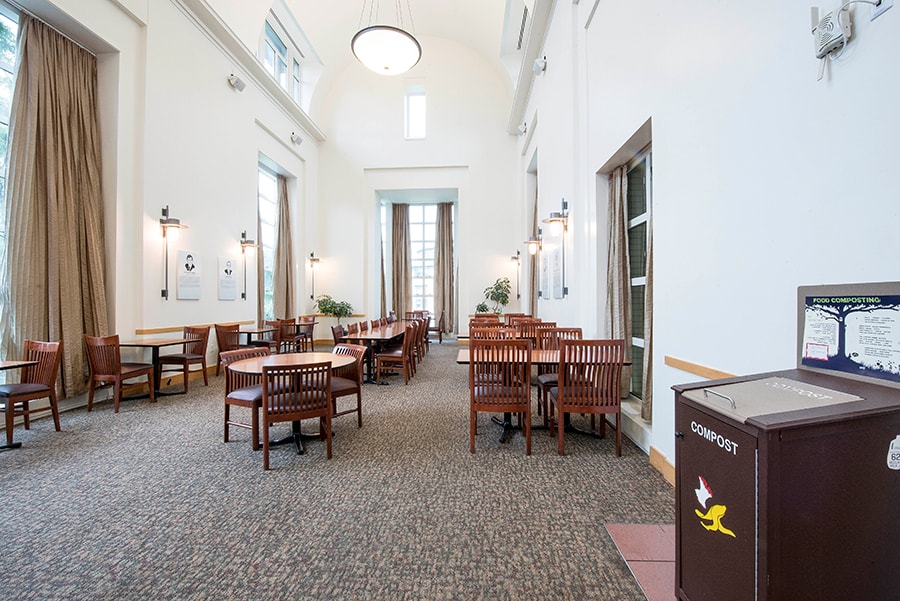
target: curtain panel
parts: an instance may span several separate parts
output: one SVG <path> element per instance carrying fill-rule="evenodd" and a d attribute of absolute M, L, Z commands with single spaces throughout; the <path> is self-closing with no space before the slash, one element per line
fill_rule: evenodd
<path fill-rule="evenodd" d="M 392 205 L 392 306 L 398 317 L 402 318 L 411 305 L 411 265 L 410 261 L 411 249 L 411 244 L 409 232 L 409 216 L 408 205 L 398 203 Z"/>
<path fill-rule="evenodd" d="M 292 228 L 287 183 L 287 178 L 282 175 L 277 175 L 278 202 L 278 209 L 274 255 L 273 280 L 273 310 L 275 319 L 291 319 L 296 317 L 295 310 L 293 243 Z"/>
<path fill-rule="evenodd" d="M 0 345 L 3 357 L 21 357 L 25 339 L 64 341 L 61 387 L 63 396 L 74 396 L 85 391 L 89 367 L 83 347 L 83 334 L 108 335 L 107 305 L 105 293 L 105 258 L 99 129 L 97 117 L 97 81 L 95 57 L 38 20 L 22 12 L 19 23 L 18 56 L 15 71 L 16 80 L 9 127 L 8 160 L 8 186 L 5 210 L 7 238 L 0 255 L 0 269 L 3 315 L 0 324 Z"/>
<path fill-rule="evenodd" d="M 624 339 L 626 343 L 626 360 L 631 361 L 631 333 L 630 276 L 628 256 L 626 210 L 627 196 L 627 166 L 622 166 L 615 169 L 609 178 L 609 192 L 608 221 L 609 225 L 607 283 L 607 329 L 611 339 Z M 622 399 L 629 395 L 632 366 L 624 366 L 622 377 Z"/>
<path fill-rule="evenodd" d="M 533 316 L 537 316 L 538 297 L 539 291 L 539 264 L 541 253 L 540 249 L 533 255 L 529 254 L 530 259 L 528 275 L 529 297 L 528 313 Z M 538 238 L 539 223 L 538 212 L 538 200 L 537 183 L 535 180 L 535 193 L 533 201 L 531 237 Z M 545 290 L 545 294 L 549 292 Z"/>
<path fill-rule="evenodd" d="M 455 307 L 454 281 L 453 226 L 453 203 L 440 203 L 438 207 L 436 225 L 436 236 L 434 286 L 434 319 L 437 324 L 442 313 L 446 316 L 443 333 L 453 332 L 456 312 Z"/>

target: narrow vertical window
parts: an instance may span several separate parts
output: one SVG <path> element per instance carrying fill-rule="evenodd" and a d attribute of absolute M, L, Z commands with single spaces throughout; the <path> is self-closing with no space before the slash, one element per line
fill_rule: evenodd
<path fill-rule="evenodd" d="M 265 37 L 264 64 L 267 70 L 278 82 L 280 86 L 286 90 L 288 89 L 287 72 L 287 47 L 286 45 L 268 22 L 265 24 Z"/>
<path fill-rule="evenodd" d="M 407 84 L 405 88 L 404 101 L 405 129 L 404 133 L 405 139 L 424 139 L 426 136 L 426 97 L 424 84 L 416 83 L 418 84 Z"/>
<path fill-rule="evenodd" d="M 263 305 L 263 313 L 266 319 L 274 319 L 273 283 L 274 279 L 274 252 L 276 239 L 277 203 L 277 179 L 274 173 L 260 165 L 259 170 L 258 195 L 258 207 L 260 234 L 260 252 L 262 253 L 263 265 L 262 273 L 257 276 L 263 280 L 263 298 L 259 300 Z"/>
<path fill-rule="evenodd" d="M 292 96 L 295 102 L 300 103 L 301 95 L 301 69 L 300 64 L 295 58 L 293 61 L 293 70 L 292 77 L 293 81 L 292 90 Z"/>
<path fill-rule="evenodd" d="M 9 124 L 14 83 L 14 68 L 17 46 L 17 14 L 7 8 L 4 4 L 0 4 L 0 216 L 5 215 L 5 207 L 7 172 L 8 167 L 6 162 Z M 0 241 L 5 240 L 6 226 L 4 221 L 0 218 Z"/>
<path fill-rule="evenodd" d="M 627 214 L 629 265 L 631 281 L 631 293 L 632 371 L 631 393 L 638 398 L 643 398 L 643 359 L 646 339 L 650 333 L 645 331 L 645 303 L 647 288 L 647 256 L 651 200 L 650 153 L 644 153 L 630 164 L 627 174 Z"/>
<path fill-rule="evenodd" d="M 409 222 L 411 249 L 412 253 L 410 258 L 411 270 L 412 310 L 426 310 L 434 314 L 434 268 L 437 210 L 437 205 L 409 205 Z"/>

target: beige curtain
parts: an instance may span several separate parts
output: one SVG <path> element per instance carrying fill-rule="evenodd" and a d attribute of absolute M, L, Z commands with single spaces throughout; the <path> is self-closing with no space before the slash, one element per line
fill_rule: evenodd
<path fill-rule="evenodd" d="M 257 227 L 256 240 L 258 244 L 256 251 L 256 255 L 257 275 L 256 279 L 257 297 L 257 325 L 262 326 L 266 318 L 265 311 L 265 298 L 264 251 L 262 243 L 262 224 L 259 215 L 259 204 L 257 201 Z"/>
<path fill-rule="evenodd" d="M 609 207 L 608 212 L 609 234 L 608 240 L 607 299 L 608 333 L 611 339 L 624 339 L 626 343 L 626 358 L 631 361 L 631 336 L 630 277 L 628 257 L 626 211 L 627 195 L 627 166 L 621 166 L 613 171 L 609 180 Z M 622 398 L 627 397 L 630 389 L 631 367 L 627 366 L 623 371 L 622 384 Z"/>
<path fill-rule="evenodd" d="M 380 284 L 381 288 L 380 295 L 380 316 L 385 318 L 388 314 L 386 295 L 385 263 L 384 250 L 384 241 L 382 240 L 380 247 Z"/>
<path fill-rule="evenodd" d="M 537 316 L 538 297 L 539 289 L 539 272 L 540 250 L 536 254 L 530 255 L 529 268 L 529 309 L 528 313 L 533 316 Z M 537 183 L 535 180 L 535 193 L 533 203 L 531 237 L 538 238 L 539 223 L 538 212 L 538 200 Z"/>
<path fill-rule="evenodd" d="M 296 318 L 295 312 L 293 243 L 287 185 L 287 179 L 282 175 L 277 175 L 278 193 L 278 213 L 277 218 L 273 273 L 273 309 L 275 318 Z"/>
<path fill-rule="evenodd" d="M 9 169 L 5 213 L 8 234 L 0 256 L 0 268 L 3 314 L 0 324 L 0 353 L 5 358 L 21 357 L 24 339 L 63 340 L 62 381 L 63 394 L 70 397 L 84 392 L 89 369 L 83 349 L 83 334 L 102 335 L 108 334 L 99 134 L 97 120 L 97 82 L 95 57 L 34 18 L 22 12 L 19 23 L 18 56 L 9 130 L 8 161 Z"/>
<path fill-rule="evenodd" d="M 643 395 L 641 407 L 641 418 L 648 421 L 652 420 L 652 330 L 653 286 L 652 282 L 653 278 L 653 244 L 652 217 L 648 222 L 647 255 L 644 318 L 644 339 L 645 343 L 643 359 L 643 366 L 642 387 Z"/>
<path fill-rule="evenodd" d="M 408 204 L 392 204 L 392 254 L 393 258 L 392 271 L 392 306 L 399 318 L 404 317 L 406 312 L 411 305 L 411 266 L 410 262 L 411 246 L 409 231 L 409 217 Z"/>
<path fill-rule="evenodd" d="M 455 313 L 454 296 L 453 215 L 453 203 L 440 203 L 437 208 L 435 261 L 434 284 L 434 322 L 436 326 L 442 312 L 446 313 L 446 319 L 443 332 L 448 333 L 454 331 Z"/>

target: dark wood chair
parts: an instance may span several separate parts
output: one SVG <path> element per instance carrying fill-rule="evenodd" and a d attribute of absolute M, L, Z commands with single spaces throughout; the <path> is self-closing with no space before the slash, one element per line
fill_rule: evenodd
<path fill-rule="evenodd" d="M 320 437 L 326 440 L 326 455 L 329 460 L 332 456 L 332 413 L 331 382 L 332 374 L 330 361 L 305 365 L 263 366 L 262 379 L 263 406 L 262 410 L 263 448 L 263 470 L 269 470 L 269 426 L 275 423 L 300 421 L 304 419 L 319 418 L 320 428 Z"/>
<path fill-rule="evenodd" d="M 295 350 L 302 352 L 314 351 L 314 329 L 315 325 L 314 321 L 304 316 L 300 320 L 295 326 L 294 337 L 294 342 Z"/>
<path fill-rule="evenodd" d="M 470 329 L 470 340 L 481 339 L 514 339 L 517 337 L 517 333 L 514 328 L 504 327 L 475 327 Z"/>
<path fill-rule="evenodd" d="M 226 380 L 225 385 L 224 418 L 224 431 L 223 442 L 229 442 L 229 428 L 233 426 L 251 430 L 251 447 L 255 451 L 260 448 L 259 437 L 260 411 L 262 403 L 262 388 L 260 375 L 254 374 L 240 373 L 229 369 L 229 365 L 240 360 L 258 357 L 265 357 L 270 355 L 269 349 L 264 347 L 257 347 L 227 351 L 221 354 L 221 360 L 225 367 Z M 231 407 L 240 407 L 250 409 L 250 423 L 240 421 L 231 417 Z"/>
<path fill-rule="evenodd" d="M 359 333 L 359 324 L 357 323 L 350 323 L 348 326 L 348 334 L 352 335 L 355 334 Z"/>
<path fill-rule="evenodd" d="M 583 340 L 582 327 L 555 327 L 538 330 L 539 342 L 537 348 L 544 350 L 559 350 L 561 340 Z M 548 417 L 547 413 L 548 401 L 548 395 L 551 388 L 557 386 L 558 378 L 558 366 L 539 367 L 535 382 L 538 389 L 538 415 L 544 414 L 544 426 L 548 426 Z"/>
<path fill-rule="evenodd" d="M 26 340 L 24 344 L 24 361 L 39 361 L 36 365 L 27 366 L 22 369 L 20 383 L 0 384 L 0 400 L 5 417 L 7 445 L 13 445 L 13 429 L 15 417 L 22 416 L 25 429 L 30 429 L 30 414 L 51 410 L 56 431 L 61 431 L 56 391 L 56 384 L 63 345 L 62 341 L 56 342 L 46 342 Z M 30 407 L 30 401 L 47 397 L 50 404 L 46 407 Z"/>
<path fill-rule="evenodd" d="M 436 325 L 433 326 L 429 325 L 427 329 L 428 334 L 435 333 L 438 335 L 439 340 L 439 344 L 442 344 L 442 338 L 446 325 L 446 312 L 442 310 L 440 317 Z"/>
<path fill-rule="evenodd" d="M 214 324 L 218 349 L 217 354 L 216 376 L 220 375 L 221 359 L 221 353 L 243 348 L 240 342 L 240 328 L 239 324 Z"/>
<path fill-rule="evenodd" d="M 613 413 L 616 417 L 616 455 L 621 457 L 621 412 L 620 397 L 622 368 L 625 360 L 625 341 L 620 340 L 564 340 L 560 342 L 560 359 L 558 369 L 558 384 L 549 391 L 549 415 L 551 436 L 557 423 L 558 453 L 564 455 L 565 415 L 574 413 L 600 415 L 600 435 L 604 436 L 606 421 L 604 415 Z M 560 418 L 555 419 L 556 412 Z"/>
<path fill-rule="evenodd" d="M 90 413 L 92 409 L 94 393 L 97 383 L 112 382 L 114 386 L 114 412 L 118 414 L 122 395 L 123 381 L 147 375 L 150 401 L 155 403 L 154 372 L 154 365 L 146 363 L 121 362 L 119 335 L 101 336 L 99 337 L 84 335 L 85 342 L 90 368 L 90 379 L 87 409 Z"/>
<path fill-rule="evenodd" d="M 362 428 L 361 399 L 362 386 L 364 381 L 363 368 L 363 363 L 367 350 L 367 346 L 341 343 L 336 345 L 331 352 L 336 354 L 352 356 L 356 359 L 355 363 L 332 370 L 331 388 L 333 409 L 333 417 L 341 416 L 352 413 L 357 413 L 358 428 Z M 337 402 L 339 397 L 356 394 L 356 406 L 338 411 Z"/>
<path fill-rule="evenodd" d="M 408 323 L 405 328 L 402 343 L 399 348 L 384 350 L 375 354 L 376 372 L 378 381 L 382 381 L 383 374 L 388 373 L 402 373 L 404 376 L 404 383 L 407 384 L 414 372 L 412 352 L 412 347 L 414 343 L 415 331 L 415 327 L 412 323 Z"/>
<path fill-rule="evenodd" d="M 208 386 L 207 362 L 206 356 L 210 327 L 206 326 L 199 327 L 185 326 L 183 330 L 183 337 L 192 341 L 184 344 L 183 352 L 159 356 L 160 369 L 165 371 L 163 366 L 170 365 L 179 366 L 183 376 L 184 392 L 188 392 L 190 365 L 200 365 L 204 381 L 204 385 Z"/>
<path fill-rule="evenodd" d="M 332 333 L 335 346 L 336 345 L 340 344 L 344 335 L 343 327 L 340 324 L 332 326 Z"/>
<path fill-rule="evenodd" d="M 522 339 L 472 339 L 470 343 L 469 381 L 470 395 L 470 452 L 475 453 L 475 438 L 477 431 L 477 412 L 484 412 L 518 414 L 526 441 L 526 455 L 531 455 L 531 436 L 530 417 L 531 395 L 530 372 L 531 368 L 530 341 Z"/>

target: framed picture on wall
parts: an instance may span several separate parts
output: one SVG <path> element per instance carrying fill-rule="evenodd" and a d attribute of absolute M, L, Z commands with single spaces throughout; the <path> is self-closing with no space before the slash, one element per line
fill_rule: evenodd
<path fill-rule="evenodd" d="M 552 261 L 553 294 L 553 298 L 560 299 L 564 298 L 563 291 L 562 266 L 562 253 L 561 248 L 554 248 L 551 253 Z"/>
<path fill-rule="evenodd" d="M 546 299 L 550 297 L 551 282 L 550 281 L 550 261 L 547 253 L 542 252 L 540 255 L 540 277 L 539 296 Z"/>
<path fill-rule="evenodd" d="M 230 257 L 218 257 L 218 300 L 236 300 L 237 296 L 236 269 L 237 261 Z"/>
<path fill-rule="evenodd" d="M 198 256 L 194 252 L 183 250 L 178 250 L 178 262 L 177 299 L 182 300 L 199 300 L 201 288 L 201 264 Z"/>

